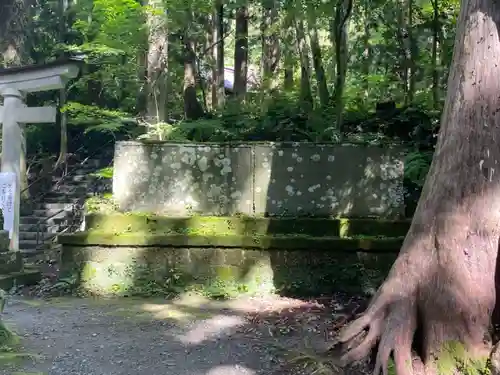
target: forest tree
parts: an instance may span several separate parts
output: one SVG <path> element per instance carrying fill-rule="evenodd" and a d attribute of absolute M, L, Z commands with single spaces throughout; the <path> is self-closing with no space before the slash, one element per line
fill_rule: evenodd
<path fill-rule="evenodd" d="M 416 344 L 415 333 L 420 332 L 421 341 L 416 348 L 427 374 L 436 369 L 436 359 L 448 344 L 460 343 L 473 358 L 483 358 L 489 354 L 491 320 L 496 302 L 496 281 L 500 231 L 500 147 L 500 4 L 491 0 L 462 0 L 446 100 L 435 154 L 411 226 L 399 255 L 388 276 L 364 313 L 341 332 L 339 341 L 349 343 L 367 329 L 366 335 L 344 355 L 343 360 L 349 362 L 366 356 L 378 341 L 375 369 L 375 375 L 381 370 L 386 374 L 389 358 L 392 353 L 397 375 L 408 375 L 417 370 L 417 362 L 412 366 L 412 343 Z"/>

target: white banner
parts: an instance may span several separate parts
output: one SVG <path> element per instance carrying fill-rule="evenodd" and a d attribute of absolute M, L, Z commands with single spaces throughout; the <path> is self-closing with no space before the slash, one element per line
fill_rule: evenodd
<path fill-rule="evenodd" d="M 9 238 L 13 238 L 12 237 L 14 226 L 14 197 L 16 186 L 16 177 L 15 173 L 11 172 L 2 172 L 0 175 L 0 209 L 2 210 L 4 222 L 3 229 L 9 231 Z"/>

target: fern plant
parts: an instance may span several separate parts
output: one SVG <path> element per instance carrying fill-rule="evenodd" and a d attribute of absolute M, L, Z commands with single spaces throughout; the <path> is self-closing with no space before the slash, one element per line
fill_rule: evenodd
<path fill-rule="evenodd" d="M 404 173 L 406 179 L 419 186 L 422 187 L 424 183 L 432 161 L 433 155 L 433 151 L 429 151 L 423 152 L 416 151 L 410 153 L 406 156 L 404 164 L 405 168 Z"/>

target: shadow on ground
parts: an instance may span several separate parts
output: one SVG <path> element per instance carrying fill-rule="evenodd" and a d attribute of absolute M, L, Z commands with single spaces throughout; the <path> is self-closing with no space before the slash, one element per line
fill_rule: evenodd
<path fill-rule="evenodd" d="M 330 343 L 330 335 L 362 301 L 341 296 L 331 300 L 317 302 L 286 299 L 275 297 L 252 299 L 247 298 L 228 301 L 211 301 L 196 295 L 188 294 L 171 301 L 156 299 L 80 299 L 63 297 L 45 301 L 20 298 L 13 301 L 7 310 L 6 321 L 21 337 L 24 352 L 33 355 L 31 359 L 11 363 L 0 370 L 0 374 L 4 375 L 35 373 L 53 375 L 66 374 L 93 374 L 124 375 L 128 374 L 211 375 L 288 374 L 310 374 L 313 370 L 301 362 L 292 367 L 290 354 L 302 351 L 323 351 Z"/>

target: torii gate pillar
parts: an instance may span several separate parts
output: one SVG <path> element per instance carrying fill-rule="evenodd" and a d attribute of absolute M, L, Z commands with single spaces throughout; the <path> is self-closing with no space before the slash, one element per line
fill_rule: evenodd
<path fill-rule="evenodd" d="M 29 108 L 24 103 L 24 98 L 26 93 L 52 90 L 64 88 L 68 80 L 77 76 L 79 71 L 77 61 L 65 60 L 43 65 L 11 68 L 0 70 L 0 94 L 3 98 L 3 107 L 0 107 L 0 121 L 2 125 L 2 149 L 1 172 L 12 172 L 15 176 L 15 185 L 12 205 L 13 215 L 9 215 L 9 220 L 13 220 L 11 233 L 10 250 L 19 251 L 20 192 L 21 156 L 26 152 L 23 130 L 24 123 L 50 123 L 56 121 L 56 108 L 51 106 Z"/>

